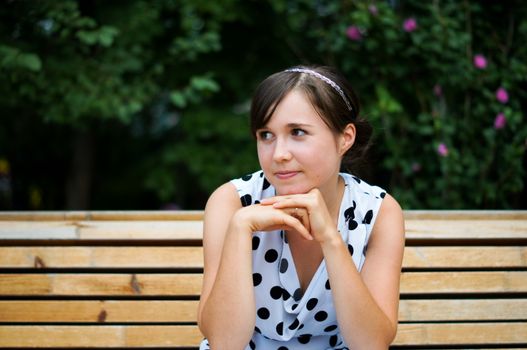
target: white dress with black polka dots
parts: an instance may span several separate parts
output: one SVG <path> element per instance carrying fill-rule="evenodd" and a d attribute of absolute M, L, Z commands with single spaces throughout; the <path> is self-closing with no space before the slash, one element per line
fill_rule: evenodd
<path fill-rule="evenodd" d="M 300 285 L 288 243 L 281 230 L 270 232 L 255 232 L 252 239 L 253 257 L 253 279 L 256 304 L 256 324 L 255 331 L 250 342 L 245 349 L 279 350 L 314 349 L 347 349 L 338 326 L 325 261 L 322 261 L 304 293 L 300 290 Z M 360 271 L 364 263 L 368 240 L 385 192 L 382 188 L 370 185 L 356 177 L 342 172 L 340 176 L 345 180 L 345 189 L 341 204 L 338 222 L 338 228 L 344 240 L 347 244 L 354 263 Z M 240 196 L 243 206 L 259 203 L 260 199 L 275 196 L 275 190 L 265 178 L 262 170 L 232 181 Z M 200 350 L 210 349 L 205 338 L 200 345 Z"/>

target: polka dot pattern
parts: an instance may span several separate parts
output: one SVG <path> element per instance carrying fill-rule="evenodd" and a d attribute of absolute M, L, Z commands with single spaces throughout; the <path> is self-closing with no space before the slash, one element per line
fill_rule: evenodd
<path fill-rule="evenodd" d="M 318 302 L 318 299 L 316 298 L 312 298 L 307 302 L 306 307 L 308 311 L 310 311 L 314 309 Z"/>
<path fill-rule="evenodd" d="M 288 267 L 288 261 L 286 259 L 282 259 L 280 263 L 280 273 L 285 273 L 287 271 Z"/>
<path fill-rule="evenodd" d="M 268 309 L 264 307 L 263 307 L 257 310 L 257 316 L 262 319 L 265 320 L 269 318 L 270 317 L 270 313 Z"/>
<path fill-rule="evenodd" d="M 256 323 L 252 338 L 244 350 L 255 349 L 287 350 L 320 349 L 342 350 L 347 349 L 338 327 L 331 289 L 331 283 L 323 260 L 305 290 L 300 287 L 297 270 L 285 232 L 278 230 L 270 232 L 254 232 L 252 240 L 253 271 L 252 275 L 256 307 Z M 340 174 L 345 182 L 345 191 L 342 201 L 337 230 L 346 244 L 350 257 L 360 272 L 364 262 L 368 240 L 381 203 L 386 193 L 382 189 L 368 184 L 357 177 L 347 174 Z M 243 206 L 259 203 L 262 199 L 276 195 L 274 189 L 261 170 L 232 181 L 236 188 Z M 200 345 L 200 350 L 210 350 L 208 343 L 205 338 Z"/>
<path fill-rule="evenodd" d="M 271 249 L 267 251 L 265 255 L 265 261 L 269 263 L 272 263 L 276 261 L 278 257 L 278 253 L 275 249 Z"/>
<path fill-rule="evenodd" d="M 257 286 L 261 283 L 262 279 L 262 275 L 258 273 L 254 273 L 253 276 L 253 285 L 256 287 Z"/>

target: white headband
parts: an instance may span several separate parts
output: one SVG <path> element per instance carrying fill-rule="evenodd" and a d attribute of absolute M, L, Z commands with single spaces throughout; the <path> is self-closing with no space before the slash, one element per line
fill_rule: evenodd
<path fill-rule="evenodd" d="M 292 72 L 305 73 L 314 76 L 319 79 L 323 81 L 329 85 L 336 91 L 338 92 L 338 93 L 344 101 L 350 111 L 354 110 L 353 109 L 351 105 L 340 86 L 330 79 L 323 75 L 315 71 L 310 69 L 300 68 L 291 68 L 284 71 L 287 72 Z"/>

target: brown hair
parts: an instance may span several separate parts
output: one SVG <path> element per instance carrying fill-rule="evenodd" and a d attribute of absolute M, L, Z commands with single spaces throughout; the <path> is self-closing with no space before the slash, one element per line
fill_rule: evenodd
<path fill-rule="evenodd" d="M 346 169 L 352 171 L 363 159 L 369 147 L 372 133 L 372 128 L 368 121 L 359 115 L 360 107 L 358 99 L 349 82 L 333 68 L 322 66 L 299 66 L 294 69 L 306 69 L 319 74 L 335 83 L 342 91 L 344 96 L 340 95 L 336 88 L 313 74 L 295 71 L 281 71 L 270 76 L 260 83 L 253 96 L 250 117 L 250 125 L 252 134 L 256 137 L 256 131 L 265 126 L 272 116 L 277 106 L 290 91 L 297 89 L 304 93 L 323 120 L 334 133 L 341 133 L 348 124 L 353 123 L 356 128 L 356 136 L 354 144 L 343 157 L 342 164 Z M 345 98 L 350 102 L 351 111 L 346 103 Z"/>

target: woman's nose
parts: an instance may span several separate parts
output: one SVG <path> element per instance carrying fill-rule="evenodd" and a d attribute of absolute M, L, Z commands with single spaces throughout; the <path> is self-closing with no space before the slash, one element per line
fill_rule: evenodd
<path fill-rule="evenodd" d="M 290 151 L 287 140 L 279 139 L 277 139 L 275 145 L 273 157 L 274 161 L 278 162 L 290 160 L 292 157 L 291 151 Z"/>

